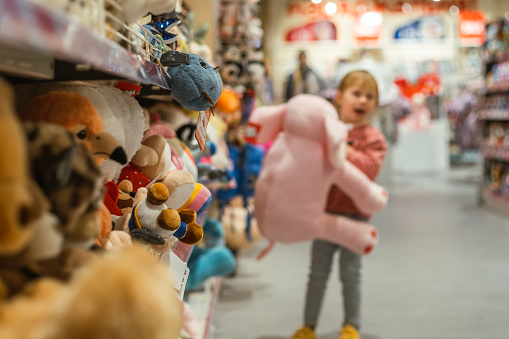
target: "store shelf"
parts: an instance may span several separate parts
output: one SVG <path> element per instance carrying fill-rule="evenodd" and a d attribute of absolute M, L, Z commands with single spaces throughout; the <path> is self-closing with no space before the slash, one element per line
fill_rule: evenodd
<path fill-rule="evenodd" d="M 509 212 L 509 197 L 499 195 L 495 194 L 489 190 L 485 188 L 482 192 L 482 198 L 484 203 L 491 207 L 492 207 Z"/>
<path fill-rule="evenodd" d="M 110 74 L 117 77 L 167 88 L 169 87 L 164 77 L 162 68 L 151 62 L 131 53 L 113 41 L 107 39 L 60 14 L 25 0 L 0 0 L 0 45 L 23 49 L 28 54 L 33 52 L 42 54 L 49 57 L 76 64 L 86 65 L 98 71 Z"/>
<path fill-rule="evenodd" d="M 488 120 L 509 120 L 509 110 L 482 110 L 484 111 L 480 111 L 478 115 L 479 119 Z"/>
<path fill-rule="evenodd" d="M 482 149 L 482 153 L 484 157 L 485 158 L 494 159 L 498 160 L 509 161 L 509 148 L 503 148 L 492 146 L 483 146 Z"/>
<path fill-rule="evenodd" d="M 503 82 L 505 83 L 500 83 L 492 85 L 488 87 L 484 90 L 484 94 L 496 94 L 509 92 L 509 83 L 507 83 Z"/>

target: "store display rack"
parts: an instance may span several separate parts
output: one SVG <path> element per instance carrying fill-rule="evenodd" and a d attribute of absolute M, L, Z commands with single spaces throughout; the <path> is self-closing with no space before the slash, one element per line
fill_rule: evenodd
<path fill-rule="evenodd" d="M 479 194 L 479 202 L 481 205 L 485 205 L 509 212 L 509 197 L 490 190 L 486 184 L 481 184 Z M 488 143 L 488 140 L 484 140 L 482 148 L 483 164 L 494 161 L 498 163 L 509 163 L 509 148 L 501 146 L 495 146 Z M 509 123 L 509 110 L 501 109 L 492 109 L 486 108 L 478 112 L 478 118 L 483 120 L 484 124 L 488 125 L 491 123 Z M 509 95 L 509 87 L 505 84 L 501 85 L 487 87 L 483 92 L 485 98 L 494 95 Z M 486 166 L 483 166 L 485 172 L 483 175 L 485 178 L 490 176 L 487 172 Z"/>
<path fill-rule="evenodd" d="M 482 153 L 484 158 L 487 159 L 492 159 L 504 161 L 509 162 L 509 148 L 505 148 L 493 146 L 483 146 L 482 149 Z"/>
<path fill-rule="evenodd" d="M 27 77 L 49 80 L 56 80 L 54 70 L 54 62 L 59 60 L 78 65 L 82 65 L 111 76 L 170 89 L 163 75 L 163 69 L 158 65 L 130 52 L 115 42 L 108 39 L 59 14 L 26 0 L 0 0 L 0 44 L 3 45 L 2 50 L 6 50 L 7 56 L 0 54 L 0 71 L 16 76 Z"/>
<path fill-rule="evenodd" d="M 509 120 L 509 110 L 484 110 L 479 112 L 479 118 L 485 120 Z"/>
<path fill-rule="evenodd" d="M 492 207 L 500 211 L 505 211 L 503 212 L 509 213 L 509 198 L 504 196 L 502 196 L 495 194 L 489 190 L 487 189 L 483 189 L 481 193 L 481 198 L 482 204 Z"/>

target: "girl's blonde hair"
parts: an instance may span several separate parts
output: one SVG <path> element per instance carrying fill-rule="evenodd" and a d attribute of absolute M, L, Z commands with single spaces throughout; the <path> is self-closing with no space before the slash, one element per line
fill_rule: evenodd
<path fill-rule="evenodd" d="M 365 86 L 373 90 L 375 94 L 375 101 L 378 106 L 379 100 L 379 96 L 378 87 L 375 79 L 369 72 L 362 70 L 357 70 L 351 72 L 344 76 L 339 85 L 338 88 L 339 91 L 344 92 L 348 88 L 359 83 L 361 86 Z"/>

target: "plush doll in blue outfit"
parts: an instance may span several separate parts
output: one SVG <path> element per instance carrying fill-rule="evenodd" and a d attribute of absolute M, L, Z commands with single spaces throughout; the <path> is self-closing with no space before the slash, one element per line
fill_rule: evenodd
<path fill-rule="evenodd" d="M 229 154 L 234 164 L 234 175 L 237 182 L 237 187 L 232 189 L 224 190 L 220 190 L 218 193 L 218 197 L 221 201 L 223 205 L 228 202 L 237 195 L 242 195 L 244 202 L 250 197 L 254 196 L 254 188 L 255 182 L 260 172 L 265 153 L 264 147 L 244 142 L 240 140 L 241 136 L 236 136 L 235 129 L 243 127 L 240 126 L 234 127 L 230 127 L 228 145 Z"/>
<path fill-rule="evenodd" d="M 227 276 L 234 272 L 236 265 L 236 261 L 233 254 L 224 244 L 224 231 L 223 226 L 220 221 L 214 219 L 208 218 L 203 225 L 204 236 L 203 240 L 194 248 L 188 263 L 190 271 L 186 287 L 186 291 L 197 289 L 208 279 L 212 277 Z"/>
<path fill-rule="evenodd" d="M 168 51 L 161 58 L 161 62 L 163 66 L 167 66 L 167 74 L 163 73 L 172 92 L 172 97 L 184 107 L 189 110 L 202 111 L 207 110 L 216 104 L 222 91 L 223 85 L 222 80 L 217 70 L 210 65 L 202 58 L 195 54 L 186 54 L 174 51 Z"/>

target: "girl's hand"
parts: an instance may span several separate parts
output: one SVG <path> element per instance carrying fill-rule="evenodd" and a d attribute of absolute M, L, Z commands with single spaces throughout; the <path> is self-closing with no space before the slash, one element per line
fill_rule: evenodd
<path fill-rule="evenodd" d="M 348 144 L 346 144 L 346 155 L 347 153 L 347 156 L 352 148 L 352 146 Z"/>

